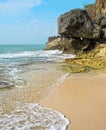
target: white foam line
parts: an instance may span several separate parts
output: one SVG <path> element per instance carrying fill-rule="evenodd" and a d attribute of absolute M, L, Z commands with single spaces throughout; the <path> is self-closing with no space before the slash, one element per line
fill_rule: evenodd
<path fill-rule="evenodd" d="M 52 108 L 47 108 L 43 107 L 38 104 L 32 103 L 27 103 L 21 104 L 20 102 L 20 105 L 9 115 L 5 115 L 3 119 L 0 119 L 0 130 L 12 130 L 10 129 L 19 130 L 30 130 L 32 128 L 38 129 L 39 130 L 39 127 L 42 127 L 42 130 L 44 127 L 44 130 L 66 130 L 67 126 L 69 125 L 69 121 L 68 119 L 64 117 L 64 115 L 55 110 L 51 109 Z"/>
<path fill-rule="evenodd" d="M 56 50 L 50 50 L 48 51 L 40 50 L 38 51 L 31 51 L 33 52 L 30 51 L 26 52 L 12 53 L 4 54 L 0 54 L 0 58 L 4 59 L 5 58 L 13 58 L 28 57 L 38 57 L 41 58 L 39 57 L 47 58 L 48 62 L 49 60 L 52 61 L 62 61 L 66 59 L 67 58 L 73 58 L 76 56 L 72 54 L 62 54 L 62 51 Z"/>
<path fill-rule="evenodd" d="M 51 87 L 57 87 L 61 85 L 64 81 L 70 74 L 71 73 L 68 73 L 62 76 L 54 83 L 53 84 Z"/>

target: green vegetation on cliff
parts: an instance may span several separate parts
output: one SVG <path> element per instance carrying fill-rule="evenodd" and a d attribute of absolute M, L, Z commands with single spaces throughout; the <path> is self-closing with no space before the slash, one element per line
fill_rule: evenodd
<path fill-rule="evenodd" d="M 87 4 L 89 5 L 84 5 L 84 9 L 88 9 L 95 4 Z"/>

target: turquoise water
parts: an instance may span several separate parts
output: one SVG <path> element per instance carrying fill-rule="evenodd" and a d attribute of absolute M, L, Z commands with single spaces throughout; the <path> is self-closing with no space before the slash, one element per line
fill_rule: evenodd
<path fill-rule="evenodd" d="M 41 50 L 45 48 L 45 45 L 41 44 L 42 45 L 0 45 L 0 54 L 14 53 L 19 52 L 30 51 Z"/>
<path fill-rule="evenodd" d="M 39 61 L 44 61 L 44 56 L 43 58 L 37 55 L 41 54 L 39 53 L 41 50 L 42 52 L 45 47 L 45 45 L 0 45 L 0 88 L 10 87 L 18 85 L 18 84 L 21 85 L 21 81 L 23 85 L 23 81 L 19 75 L 21 75 L 23 72 L 25 65 L 37 63 Z"/>
<path fill-rule="evenodd" d="M 0 88 L 7 88 L 15 86 L 19 86 L 24 84 L 24 81 L 22 76 L 27 70 L 27 72 L 31 70 L 31 65 L 35 65 L 35 68 L 33 69 L 37 70 L 38 69 L 37 66 L 41 66 L 43 64 L 51 62 L 53 63 L 58 62 L 62 60 L 62 62 L 65 58 L 69 57 L 73 57 L 73 55 L 62 54 L 62 52 L 58 50 L 54 50 L 46 51 L 44 50 L 45 46 L 46 45 L 0 45 Z M 42 66 L 41 69 L 42 70 L 44 70 L 46 68 Z"/>
<path fill-rule="evenodd" d="M 54 110 L 47 108 L 42 107 L 36 103 L 38 101 L 46 95 L 52 87 L 59 85 L 64 80 L 67 75 L 68 74 L 66 74 L 60 70 L 61 66 L 61 61 L 64 61 L 64 59 L 70 57 L 70 58 L 75 56 L 71 54 L 70 55 L 64 54 L 62 54 L 62 52 L 58 50 L 52 50 L 46 51 L 44 50 L 45 46 L 46 45 L 0 45 L 0 130 L 13 130 L 11 129 L 18 130 L 51 130 L 66 130 L 66 127 L 69 123 L 69 121 L 60 113 Z"/>

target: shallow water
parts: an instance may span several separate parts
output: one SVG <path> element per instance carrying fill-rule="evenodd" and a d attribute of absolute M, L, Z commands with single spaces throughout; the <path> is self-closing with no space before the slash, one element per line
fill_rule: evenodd
<path fill-rule="evenodd" d="M 24 83 L 22 87 L 22 83 L 21 81 L 21 85 L 15 86 L 15 88 L 7 89 L 2 89 L 0 92 L 0 118 L 1 116 L 0 125 L 0 129 L 3 130 L 13 130 L 11 129 L 20 130 L 46 130 L 65 130 L 65 129 L 69 122 L 68 121 L 64 116 L 59 113 L 54 111 L 55 110 L 50 110 L 46 108 L 40 107 L 42 106 L 36 105 L 37 101 L 38 101 L 49 93 L 52 88 L 57 86 L 62 83 L 67 76 L 69 74 L 66 74 L 60 70 L 61 63 L 44 63 L 42 64 L 35 64 L 24 66 L 24 70 L 23 68 L 24 73 L 21 73 L 21 77 L 23 77 L 23 79 Z M 30 109 L 31 106 L 35 106 L 34 110 L 32 111 L 33 108 Z M 42 116 L 46 113 L 44 112 L 47 112 L 46 116 Z M 21 111 L 21 113 L 17 113 L 17 111 Z M 39 115 L 40 113 L 40 117 L 39 117 L 35 115 Z M 29 111 L 31 111 L 30 115 L 29 112 Z M 37 112 L 36 113 L 36 114 L 33 113 Z M 20 104 L 19 106 L 17 105 Z"/>
<path fill-rule="evenodd" d="M 56 130 L 65 130 L 69 122 L 68 119 L 64 118 L 64 116 L 58 112 L 57 111 L 42 107 L 36 103 L 42 98 L 49 94 L 49 93 L 52 88 L 57 86 L 61 84 L 68 75 L 68 74 L 65 73 L 60 69 L 62 64 L 61 61 L 62 61 L 67 57 L 73 57 L 73 55 L 66 55 L 59 51 L 58 50 L 54 51 L 47 51 L 39 50 L 41 51 L 20 52 L 9 54 L 11 53 L 4 54 L 0 54 L 0 129 L 3 130 Z"/>

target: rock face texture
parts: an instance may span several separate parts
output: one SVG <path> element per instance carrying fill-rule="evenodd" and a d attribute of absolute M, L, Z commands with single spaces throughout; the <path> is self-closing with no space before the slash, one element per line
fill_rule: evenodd
<path fill-rule="evenodd" d="M 72 38 L 70 38 L 58 36 L 57 38 L 55 37 L 55 40 L 50 40 L 48 42 L 46 46 L 46 50 L 53 50 L 57 49 L 63 51 L 65 53 L 69 53 L 76 54 L 80 51 L 81 52 L 86 52 L 88 50 L 92 50 L 90 49 L 94 48 L 96 43 L 93 41 L 88 40 L 84 40 Z M 52 38 L 53 39 L 54 39 L 54 37 Z"/>
<path fill-rule="evenodd" d="M 85 8 L 92 19 L 95 20 L 98 16 L 102 15 L 102 16 L 106 14 L 106 0 L 95 0 L 97 1 L 93 4 L 92 4 L 85 6 Z"/>
<path fill-rule="evenodd" d="M 90 13 L 85 10 L 81 9 L 75 9 L 65 13 L 66 14 L 62 14 L 58 19 L 58 32 L 59 36 L 51 37 L 48 40 L 46 48 L 47 50 L 50 49 L 57 49 L 61 50 L 65 53 L 72 53 L 76 54 L 80 52 L 83 53 L 83 52 L 87 52 L 93 49 L 97 43 L 102 42 L 102 44 L 105 44 L 106 42 L 106 0 L 97 0 L 95 4 L 88 6 L 87 5 L 87 9 L 89 6 L 89 12 L 91 6 L 94 14 L 91 17 Z M 93 8 L 94 7 L 96 8 Z"/>
<path fill-rule="evenodd" d="M 72 10 L 62 15 L 58 18 L 58 33 L 61 35 L 68 37 L 83 38 L 92 38 L 93 24 L 91 19 L 86 11 L 87 10 L 78 9 L 74 9 L 76 10 Z"/>
<path fill-rule="evenodd" d="M 58 18 L 58 33 L 61 35 L 68 37 L 80 38 L 89 39 L 99 39 L 101 34 L 101 29 L 98 25 L 94 24 L 91 18 L 88 14 L 86 10 L 78 9 L 74 9 L 76 10 L 72 10 L 62 15 Z"/>
<path fill-rule="evenodd" d="M 102 15 L 106 14 L 106 0 L 96 0 L 96 15 Z"/>
<path fill-rule="evenodd" d="M 96 19 L 95 23 L 99 26 L 100 26 L 101 30 L 102 30 L 101 34 L 101 38 L 102 40 L 106 40 L 106 15 L 101 15 Z"/>
<path fill-rule="evenodd" d="M 96 4 L 89 4 L 91 5 L 87 5 L 84 7 L 88 14 L 92 19 L 93 20 L 95 20 L 96 14 Z"/>
<path fill-rule="evenodd" d="M 86 54 L 82 54 L 78 56 L 75 57 L 77 58 L 70 59 L 66 59 L 66 62 L 67 64 L 63 66 L 63 69 L 69 72 L 74 73 L 89 72 L 106 72 L 106 44 L 100 44 L 96 45 L 95 49 L 92 50 Z"/>
<path fill-rule="evenodd" d="M 69 53 L 71 51 L 73 54 L 74 52 L 74 48 L 73 50 L 72 44 L 69 43 L 73 42 L 73 39 L 69 39 L 65 37 L 63 37 L 57 36 L 59 37 L 55 37 L 49 38 L 49 42 L 47 43 L 46 50 L 53 50 L 57 49 L 62 51 L 66 53 Z"/>

